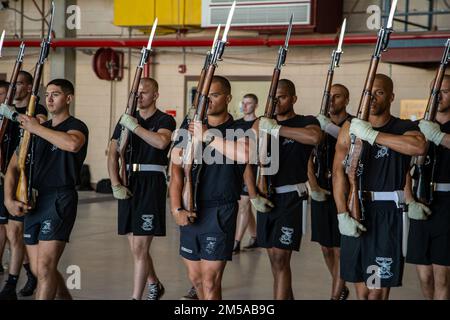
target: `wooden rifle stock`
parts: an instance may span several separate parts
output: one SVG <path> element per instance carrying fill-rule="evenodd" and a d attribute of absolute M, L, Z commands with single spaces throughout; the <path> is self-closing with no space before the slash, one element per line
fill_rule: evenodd
<path fill-rule="evenodd" d="M 347 204 L 351 217 L 358 221 L 362 221 L 362 212 L 361 201 L 359 193 L 360 187 L 358 179 L 362 173 L 363 165 L 361 162 L 361 158 L 363 151 L 363 141 L 355 136 L 351 136 L 351 146 L 346 161 L 347 168 L 345 169 L 348 176 L 350 189 Z M 372 90 L 379 62 L 379 57 L 374 56 L 371 61 L 368 74 L 367 75 L 364 89 L 359 106 L 357 118 L 368 122 L 369 117 L 370 107 L 372 100 Z"/>
<path fill-rule="evenodd" d="M 201 144 L 197 145 L 196 146 L 193 138 L 190 134 L 183 158 L 184 183 L 182 193 L 182 202 L 183 207 L 186 211 L 193 212 L 197 212 L 196 197 L 196 193 L 201 167 L 201 163 L 197 164 L 199 168 L 195 177 L 193 177 L 193 166 L 195 159 L 196 150 L 200 150 L 202 148 Z M 198 121 L 202 121 L 206 118 L 206 114 L 209 101 L 208 98 L 210 88 L 216 67 L 216 64 L 211 64 L 206 71 L 203 81 L 201 78 L 202 84 L 201 91 L 198 97 L 196 108 L 196 112 L 193 120 Z"/>
<path fill-rule="evenodd" d="M 331 169 L 329 166 L 327 137 L 326 133 L 320 144 L 315 147 L 313 151 L 313 163 L 315 171 L 315 175 L 320 185 L 328 185 L 328 188 L 331 189 Z M 333 66 L 335 63 L 334 52 L 330 67 L 328 71 L 326 80 L 325 87 L 321 103 L 320 114 L 328 117 L 329 113 L 330 105 L 330 93 L 333 81 L 334 74 L 334 70 Z"/>
<path fill-rule="evenodd" d="M 35 204 L 34 193 L 31 185 L 33 168 L 33 138 L 29 131 L 23 129 L 20 134 L 22 134 L 19 147 L 18 165 L 19 171 L 19 179 L 16 191 L 16 199 L 21 202 L 30 207 L 33 208 Z M 38 61 L 35 68 L 31 95 L 26 112 L 26 116 L 35 117 L 36 106 L 39 101 L 39 87 L 41 82 L 44 65 L 49 53 L 52 36 L 55 7 L 54 1 L 51 2 L 51 15 L 47 37 L 42 40 Z M 28 177 L 26 172 L 28 160 Z"/>
<path fill-rule="evenodd" d="M 129 173 L 132 168 L 127 168 L 126 154 L 130 143 L 130 138 L 131 134 L 129 130 L 124 127 L 122 128 L 118 144 L 118 149 L 120 165 L 119 172 L 122 185 L 127 186 L 129 185 Z M 132 86 L 129 96 L 125 113 L 132 116 L 135 116 L 137 108 L 138 98 L 138 93 L 139 85 L 141 80 L 143 69 L 142 67 L 138 66 L 136 70 L 135 75 Z"/>
<path fill-rule="evenodd" d="M 279 47 L 277 61 L 273 72 L 271 84 L 269 91 L 265 109 L 264 117 L 271 119 L 275 117 L 276 106 L 278 102 L 276 95 L 282 67 L 285 65 L 288 49 L 289 42 L 292 30 L 293 22 L 293 15 L 292 13 L 287 31 L 284 46 Z M 270 179 L 265 173 L 265 169 L 267 165 L 267 160 L 270 159 L 271 152 L 270 148 L 271 142 L 271 137 L 267 133 L 259 132 L 258 140 L 259 172 L 257 178 L 257 183 L 256 183 L 258 191 L 263 197 L 270 198 L 273 192 L 273 188 L 271 184 Z M 264 159 L 260 160 L 264 152 Z"/>
<path fill-rule="evenodd" d="M 276 93 L 281 72 L 281 69 L 276 67 L 273 72 L 273 74 L 265 109 L 264 117 L 271 119 L 273 119 L 275 114 L 275 110 L 277 103 Z M 257 179 L 257 187 L 259 192 L 263 197 L 268 198 L 270 197 L 273 191 L 271 186 L 269 180 L 268 176 L 263 174 L 266 164 L 259 160 L 259 173 Z M 268 158 L 270 151 L 270 142 L 271 140 L 270 135 L 259 131 L 259 137 L 260 145 L 266 146 L 268 148 L 262 148 L 265 153 L 267 151 L 264 158 Z"/>
<path fill-rule="evenodd" d="M 31 190 L 29 190 L 29 180 L 26 173 L 27 167 L 27 158 L 29 160 L 30 172 L 32 167 L 31 158 L 29 159 L 29 151 L 32 137 L 29 131 L 23 129 L 19 151 L 18 159 L 19 177 L 18 183 L 16 191 L 16 200 L 17 200 L 32 207 L 35 205 Z M 31 117 L 34 116 L 37 103 L 38 99 L 35 95 L 32 95 L 29 102 L 26 114 Z"/>
<path fill-rule="evenodd" d="M 417 184 L 414 191 L 416 200 L 426 205 L 430 205 L 433 199 L 434 188 L 433 177 L 434 172 L 433 168 L 430 170 L 426 170 L 426 161 L 429 148 L 429 143 L 427 140 L 426 150 L 428 151 L 422 156 L 413 157 L 413 162 L 415 166 L 415 170 L 417 175 Z M 439 96 L 446 69 L 450 59 L 450 38 L 447 42 L 441 63 L 437 71 L 428 101 L 426 111 L 424 116 L 424 120 L 435 121 L 439 102 Z M 430 160 L 432 168 L 436 162 Z"/>

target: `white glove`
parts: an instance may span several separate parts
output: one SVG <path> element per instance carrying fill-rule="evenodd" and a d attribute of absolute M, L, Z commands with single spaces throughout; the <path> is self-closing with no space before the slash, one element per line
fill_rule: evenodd
<path fill-rule="evenodd" d="M 134 132 L 139 125 L 137 119 L 127 114 L 123 114 L 121 117 L 120 122 L 120 124 L 132 132 Z"/>
<path fill-rule="evenodd" d="M 260 119 L 259 126 L 259 130 L 275 137 L 276 138 L 278 137 L 281 126 L 282 125 L 278 125 L 277 121 L 274 119 L 270 119 L 266 117 L 261 117 Z"/>
<path fill-rule="evenodd" d="M 354 237 L 359 237 L 361 231 L 366 231 L 366 228 L 361 224 L 350 216 L 348 212 L 346 212 L 338 214 L 339 230 L 342 235 L 343 235 Z"/>
<path fill-rule="evenodd" d="M 312 199 L 318 202 L 323 202 L 327 200 L 327 195 L 328 195 L 332 194 L 328 191 L 319 187 L 318 189 L 312 190 L 310 192 L 311 199 Z"/>
<path fill-rule="evenodd" d="M 8 106 L 8 105 L 3 103 L 3 104 L 0 105 L 0 115 L 12 121 L 16 121 L 17 123 L 17 116 L 19 115 L 15 108 L 12 106 Z"/>
<path fill-rule="evenodd" d="M 421 203 L 415 201 L 411 201 L 408 205 L 408 216 L 410 219 L 419 220 L 426 220 L 431 213 L 432 213 L 430 209 L 428 207 Z"/>
<path fill-rule="evenodd" d="M 112 189 L 114 198 L 120 200 L 124 200 L 130 198 L 132 195 L 131 191 L 123 185 L 119 184 L 120 185 L 112 186 Z"/>
<path fill-rule="evenodd" d="M 441 131 L 439 124 L 431 121 L 425 120 L 421 120 L 419 123 L 419 127 L 422 133 L 423 133 L 427 140 L 432 142 L 436 145 L 439 146 L 441 143 L 445 135 L 446 134 Z"/>
<path fill-rule="evenodd" d="M 320 125 L 322 131 L 325 131 L 326 127 L 331 123 L 332 123 L 330 118 L 326 117 L 325 115 L 320 114 L 316 116 L 316 119 L 319 121 Z"/>
<path fill-rule="evenodd" d="M 354 134 L 357 137 L 363 140 L 369 142 L 372 146 L 375 142 L 376 138 L 379 133 L 378 131 L 374 130 L 369 122 L 361 120 L 361 119 L 354 118 L 351 122 L 350 129 L 350 134 Z"/>
<path fill-rule="evenodd" d="M 269 212 L 274 208 L 274 204 L 272 202 L 265 198 L 259 195 L 257 195 L 256 198 L 250 199 L 250 201 L 253 206 L 257 212 L 265 213 Z"/>

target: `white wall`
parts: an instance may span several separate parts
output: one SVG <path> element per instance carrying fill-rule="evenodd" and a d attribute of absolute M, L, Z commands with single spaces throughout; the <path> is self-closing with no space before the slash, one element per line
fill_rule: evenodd
<path fill-rule="evenodd" d="M 86 123 L 90 130 L 89 148 L 86 163 L 91 166 L 92 182 L 107 177 L 105 150 L 109 139 L 110 98 L 110 82 L 97 79 L 91 68 L 93 50 L 77 50 L 76 67 L 76 106 L 75 115 Z M 152 71 L 160 86 L 160 98 L 158 104 L 162 110 L 176 109 L 178 123 L 182 120 L 185 95 L 185 76 L 197 76 L 203 64 L 205 48 L 186 48 L 186 54 L 183 58 L 182 48 L 157 48 Z M 282 76 L 291 79 L 297 85 L 299 100 L 295 107 L 297 112 L 304 114 L 318 114 L 327 69 L 332 47 L 292 47 L 288 53 L 287 64 L 282 72 Z M 217 74 L 228 76 L 271 76 L 278 48 L 236 48 L 228 47 L 224 55 L 224 61 L 220 63 Z M 355 112 L 361 94 L 373 46 L 347 46 L 341 62 L 341 68 L 336 70 L 335 81 L 347 85 L 351 93 L 351 112 Z M 396 98 L 392 110 L 395 115 L 399 114 L 400 99 L 426 99 L 428 95 L 428 85 L 435 71 L 392 65 L 381 64 L 379 71 L 392 76 L 395 83 Z M 128 30 L 112 26 L 113 14 L 112 0 L 77 0 L 82 10 L 82 28 L 77 34 L 83 37 L 105 35 L 102 37 L 128 37 Z M 139 54 L 139 50 L 133 50 L 131 65 L 128 65 L 128 50 L 124 49 L 126 69 L 124 79 L 116 84 L 113 108 L 116 121 L 124 110 L 128 94 L 128 72 L 133 77 Z M 4 57 L 0 61 L 0 73 L 6 72 L 10 76 L 17 49 L 5 48 Z M 0 12 L 0 29 L 5 27 L 10 35 L 14 30 L 14 14 L 7 12 Z M 37 56 L 38 49 L 27 49 L 24 69 L 32 72 Z M 41 35 L 36 30 L 40 27 L 39 23 L 26 22 L 25 27 L 27 37 Z M 38 16 L 31 2 L 27 1 L 26 14 Z M 187 74 L 178 74 L 178 65 L 186 61 Z M 49 80 L 49 63 L 45 68 L 44 84 Z M 365 3 L 375 3 L 378 1 L 363 1 L 360 8 L 366 8 Z M 345 7 L 348 11 L 353 1 L 345 1 Z M 354 23 L 353 27 L 356 31 L 361 20 Z M 267 97 L 260 97 L 263 106 Z"/>

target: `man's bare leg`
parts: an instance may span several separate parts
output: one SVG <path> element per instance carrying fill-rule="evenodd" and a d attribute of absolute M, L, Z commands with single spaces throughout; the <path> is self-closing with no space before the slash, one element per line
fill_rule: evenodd
<path fill-rule="evenodd" d="M 9 220 L 6 226 L 7 236 L 9 242 L 11 255 L 9 267 L 9 275 L 15 275 L 19 276 L 22 266 L 23 259 L 25 250 L 23 238 L 23 222 L 13 221 L 15 220 Z"/>
<path fill-rule="evenodd" d="M 274 276 L 274 299 L 279 300 L 288 300 L 293 299 L 292 282 L 292 277 L 290 265 L 292 250 L 287 250 L 275 248 L 269 248 L 268 251 L 269 257 L 271 264 L 272 272 Z"/>
<path fill-rule="evenodd" d="M 134 282 L 132 298 L 137 300 L 141 300 L 145 286 L 147 281 L 150 283 L 157 283 L 158 281 L 154 270 L 153 263 L 150 256 L 149 251 L 153 236 L 135 236 L 131 234 L 128 237 L 131 250 L 133 255 L 134 265 Z"/>
<path fill-rule="evenodd" d="M 38 294 L 36 295 L 36 299 L 41 300 L 51 300 L 55 299 L 58 285 L 58 272 L 57 267 L 66 244 L 65 242 L 52 240 L 53 241 L 39 241 L 38 248 L 37 279 L 38 277 Z"/>
<path fill-rule="evenodd" d="M 202 280 L 202 284 L 204 296 L 204 300 L 222 300 L 222 289 L 221 285 L 223 273 L 226 265 L 226 261 L 215 261 L 201 260 L 200 264 L 201 266 Z"/>
<path fill-rule="evenodd" d="M 450 300 L 450 267 L 446 266 L 438 265 L 433 264 L 434 284 L 434 300 Z"/>
<path fill-rule="evenodd" d="M 204 300 L 205 298 L 203 290 L 201 261 L 194 261 L 183 258 L 183 261 L 187 268 L 188 276 L 188 277 L 196 291 L 199 300 Z"/>
<path fill-rule="evenodd" d="M 416 269 L 418 274 L 419 279 L 423 295 L 424 295 L 425 299 L 429 300 L 433 300 L 434 296 L 434 288 L 435 286 L 434 281 L 433 266 L 431 265 L 416 265 Z"/>

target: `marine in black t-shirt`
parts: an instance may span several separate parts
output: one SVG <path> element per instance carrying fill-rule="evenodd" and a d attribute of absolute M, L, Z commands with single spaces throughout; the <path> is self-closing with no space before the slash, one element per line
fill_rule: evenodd
<path fill-rule="evenodd" d="M 156 108 L 156 104 L 159 94 L 157 81 L 151 78 L 142 78 L 139 87 L 138 111 L 133 115 L 123 114 L 112 136 L 108 153 L 108 169 L 112 185 L 113 195 L 118 201 L 118 235 L 127 235 L 131 239 L 130 246 L 135 264 L 141 263 L 144 255 L 148 265 L 153 268 L 152 260 L 148 255 L 152 237 L 166 235 L 166 166 L 168 162 L 167 156 L 170 146 L 171 136 L 176 126 L 174 118 Z M 133 298 L 140 300 L 142 296 L 142 291 L 146 284 L 149 286 L 148 300 L 159 300 L 164 293 L 164 288 L 156 276 L 155 271 L 152 269 L 136 271 L 134 275 L 135 279 L 134 283 Z M 128 130 L 129 136 L 128 147 L 125 151 L 125 161 L 120 165 L 125 167 L 127 171 L 128 184 L 126 187 L 119 174 L 119 153 L 118 153 L 122 130 Z M 137 279 L 144 279 L 141 283 L 135 281 Z"/>
<path fill-rule="evenodd" d="M 331 299 L 336 300 L 346 300 L 348 296 L 349 291 L 344 282 L 334 270 L 339 270 L 340 256 L 339 251 L 341 235 L 338 228 L 337 212 L 336 207 L 332 193 L 332 169 L 337 139 L 340 129 L 345 122 L 350 121 L 353 117 L 347 113 L 346 109 L 349 103 L 349 90 L 343 85 L 339 84 L 335 84 L 331 87 L 329 101 L 329 116 L 319 115 L 316 117 L 321 124 L 321 128 L 324 132 L 323 139 L 320 145 L 315 148 L 308 164 L 308 180 L 310 188 L 311 204 L 311 241 L 320 243 L 321 247 L 326 263 L 330 266 L 332 281 L 332 290 Z"/>
<path fill-rule="evenodd" d="M 406 262 L 418 265 L 419 278 L 425 299 L 440 299 L 449 298 L 449 288 L 445 283 L 437 280 L 449 277 L 450 255 L 450 210 L 450 171 L 449 167 L 450 159 L 450 76 L 446 75 L 443 81 L 440 92 L 438 110 L 435 122 L 420 120 L 419 127 L 429 142 L 429 147 L 425 163 L 425 169 L 426 181 L 431 181 L 434 190 L 428 210 L 420 204 L 415 201 L 409 204 L 408 210 L 414 212 L 410 224 Z M 413 175 L 413 180 L 419 177 Z"/>
<path fill-rule="evenodd" d="M 258 245 L 268 249 L 269 258 L 274 275 L 275 287 L 279 287 L 275 294 L 274 299 L 294 299 L 292 292 L 292 285 L 287 275 L 291 272 L 290 267 L 291 251 L 299 251 L 305 211 L 303 204 L 307 196 L 306 188 L 308 161 L 314 145 L 318 144 L 322 136 L 319 122 L 312 116 L 295 115 L 294 108 L 297 98 L 294 85 L 291 81 L 283 79 L 279 81 L 276 96 L 278 103 L 275 110 L 276 120 L 270 119 L 264 117 L 256 124 L 259 130 L 259 135 L 265 132 L 272 135 L 271 154 L 271 168 L 278 167 L 278 172 L 268 177 L 269 183 L 274 190 L 274 194 L 271 199 L 275 206 L 270 213 L 257 213 L 257 233 Z M 277 158 L 273 143 L 278 144 L 279 155 Z M 263 149 L 258 152 L 265 152 Z M 285 276 L 281 277 L 282 272 Z"/>
<path fill-rule="evenodd" d="M 423 154 L 426 140 L 412 121 L 399 119 L 390 115 L 390 107 L 394 97 L 392 80 L 385 75 L 377 74 L 372 89 L 373 102 L 370 107 L 370 116 L 368 122 L 353 118 L 350 125 L 346 122 L 340 132 L 336 148 L 333 177 L 334 196 L 338 212 L 339 228 L 342 235 L 341 242 L 341 276 L 344 281 L 359 282 L 372 285 L 375 280 L 382 290 L 368 290 L 375 300 L 387 297 L 390 287 L 401 286 L 404 261 L 402 253 L 404 196 L 403 195 L 411 156 Z M 350 217 L 347 204 L 348 184 L 344 166 L 344 160 L 349 150 L 351 142 L 350 133 L 363 140 L 363 152 L 359 168 L 360 194 L 362 201 L 362 221 L 357 221 Z M 370 266 L 378 267 L 374 278 Z M 365 295 L 357 298 L 369 298 Z"/>
<path fill-rule="evenodd" d="M 88 129 L 84 123 L 70 115 L 69 109 L 74 97 L 74 86 L 66 79 L 55 79 L 48 84 L 46 90 L 46 101 L 47 107 L 53 119 L 41 125 L 36 118 L 25 115 L 19 115 L 18 119 L 21 127 L 32 135 L 34 142 L 30 151 L 31 167 L 31 187 L 37 191 L 37 198 L 34 209 L 15 199 L 15 189 L 19 176 L 18 157 L 15 153 L 11 159 L 5 181 L 5 204 L 11 214 L 19 216 L 25 215 L 24 226 L 24 234 L 25 244 L 34 246 L 41 263 L 45 266 L 48 276 L 41 280 L 39 293 L 37 298 L 44 299 L 54 299 L 61 275 L 58 274 L 57 265 L 65 246 L 65 242 L 69 242 L 70 236 L 76 218 L 78 197 L 75 187 L 86 153 L 88 141 Z M 36 246 L 42 241 L 46 241 L 45 254 L 40 251 L 42 246 Z M 36 270 L 35 259 L 30 259 L 32 269 Z M 30 173 L 26 171 L 28 179 Z"/>
<path fill-rule="evenodd" d="M 180 227 L 180 254 L 185 260 L 189 276 L 194 275 L 200 270 L 209 270 L 217 274 L 222 274 L 227 260 L 231 260 L 238 208 L 237 204 L 240 194 L 247 155 L 246 156 L 246 138 L 236 139 L 235 132 L 236 126 L 227 108 L 231 98 L 231 87 L 229 81 L 222 77 L 214 76 L 210 90 L 207 123 L 202 129 L 216 132 L 214 139 L 207 139 L 206 134 L 202 135 L 198 134 L 202 127 L 201 123 L 191 122 L 189 126 L 190 132 L 196 131 L 192 138 L 196 142 L 200 143 L 200 136 L 203 142 L 202 164 L 197 187 L 197 212 L 187 212 L 182 204 L 182 195 L 185 182 L 183 168 L 179 161 L 182 157 L 183 149 L 186 149 L 188 136 L 185 131 L 179 135 L 172 152 L 171 159 L 171 167 L 172 173 L 169 187 L 172 213 L 177 223 Z M 215 283 L 209 287 L 203 286 L 197 293 L 200 299 L 221 299 L 221 275 L 212 279 Z M 193 177 L 198 171 L 200 166 L 193 164 Z M 193 284 L 197 283 L 195 279 L 190 279 Z M 233 155 L 235 148 L 238 152 Z M 216 261 L 210 265 L 209 261 Z"/>

